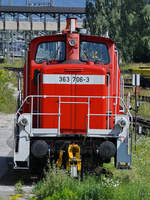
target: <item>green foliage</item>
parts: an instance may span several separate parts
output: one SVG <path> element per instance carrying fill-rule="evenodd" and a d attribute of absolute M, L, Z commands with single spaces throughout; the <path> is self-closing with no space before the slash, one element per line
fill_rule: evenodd
<path fill-rule="evenodd" d="M 150 39 L 149 35 L 150 29 L 150 5 L 147 5 L 142 8 L 140 13 L 137 17 L 137 39 L 135 44 L 134 60 L 140 62 L 138 61 L 149 62 L 150 60 Z"/>
<path fill-rule="evenodd" d="M 23 194 L 22 185 L 23 187 L 22 181 L 20 180 L 15 184 L 15 188 L 17 192 L 18 193 Z"/>
<path fill-rule="evenodd" d="M 121 187 L 118 187 L 116 190 L 115 195 L 117 200 L 144 200 L 149 199 L 150 195 L 149 188 L 150 184 L 149 186 L 145 185 L 142 185 L 142 183 L 138 182 L 133 183 L 135 184 L 131 183 L 126 183 L 121 185 Z"/>
<path fill-rule="evenodd" d="M 4 63 L 0 64 L 0 112 L 11 113 L 15 113 L 16 111 L 16 98 L 13 96 L 14 92 L 13 87 L 11 86 L 17 87 L 17 79 L 16 75 L 12 72 L 4 69 L 6 68 L 4 67 L 16 67 L 18 68 L 23 66 L 23 62 L 22 60 L 17 58 L 17 59 L 14 60 L 14 63 L 8 63 L 7 64 L 6 59 Z"/>
<path fill-rule="evenodd" d="M 149 183 L 150 175 L 149 171 L 150 169 L 150 161 L 149 157 L 150 145 L 150 137 L 139 137 L 137 140 L 137 150 L 133 152 L 133 161 L 131 170 L 118 170 L 112 167 L 112 164 L 106 164 L 104 168 L 109 168 L 113 173 L 113 177 L 105 177 L 103 176 L 99 177 L 89 176 L 84 179 L 81 183 L 80 181 L 72 178 L 64 171 L 56 168 L 50 169 L 46 174 L 45 178 L 37 184 L 35 186 L 34 193 L 36 197 L 33 197 L 32 200 L 117 200 L 145 200 L 150 199 L 150 181 Z"/>
<path fill-rule="evenodd" d="M 150 18 L 150 5 L 146 5 L 147 0 L 140 0 L 142 1 L 137 0 L 133 1 L 129 0 L 124 0 L 120 1 L 116 0 L 111 1 L 103 0 L 87 0 L 86 6 L 87 14 L 87 22 L 90 30 L 92 34 L 103 35 L 108 32 L 110 37 L 114 40 L 121 53 L 124 62 L 139 61 L 147 62 L 150 61 L 150 50 L 149 46 L 150 44 L 149 40 L 150 40 L 149 36 Z"/>
<path fill-rule="evenodd" d="M 34 192 L 36 195 L 38 200 L 89 200 L 96 199 L 100 200 L 106 199 L 104 200 L 110 199 L 113 194 L 113 192 L 114 188 L 111 188 L 110 185 L 104 182 L 102 183 L 101 179 L 95 179 L 95 177 L 88 177 L 84 182 L 80 182 L 80 181 L 74 179 L 64 171 L 59 169 L 53 168 L 55 169 L 50 169 L 46 174 L 46 176 L 44 180 L 38 183 L 35 187 Z"/>
<path fill-rule="evenodd" d="M 47 197 L 50 196 L 52 196 L 57 190 L 57 194 L 62 192 L 64 188 L 64 186 L 69 189 L 72 188 L 75 183 L 66 173 L 65 171 L 54 168 L 55 169 L 50 169 L 46 174 L 46 175 L 45 179 L 41 182 L 37 184 L 35 189 L 39 199 L 37 200 L 42 200 Z"/>
<path fill-rule="evenodd" d="M 13 89 L 9 88 L 9 84 L 10 78 L 8 76 L 7 72 L 4 70 L 0 70 L 0 112 L 4 112 L 11 113 L 15 112 L 16 108 L 16 101 L 14 96 L 13 95 L 14 92 Z"/>
<path fill-rule="evenodd" d="M 52 191 L 53 189 L 53 194 L 47 193 L 45 193 L 45 190 L 43 190 L 43 182 L 40 183 L 40 186 L 36 187 L 35 191 L 34 191 L 37 197 L 35 197 L 31 200 L 43 199 L 41 200 L 96 200 L 131 200 L 129 199 L 137 200 L 141 200 L 141 199 L 145 200 L 149 199 L 150 195 L 150 184 L 144 184 L 147 182 L 140 181 L 135 178 L 131 180 L 126 176 L 122 177 L 120 175 L 120 179 L 118 176 L 118 180 L 114 178 L 108 178 L 103 177 L 99 178 L 93 177 L 89 177 L 85 180 L 82 182 L 72 179 L 71 182 L 74 182 L 74 185 L 69 186 L 64 180 L 64 182 L 63 188 L 61 184 L 60 186 L 61 189 L 57 188 L 57 191 L 55 185 L 51 185 L 47 189 Z M 64 175 L 63 177 L 65 180 L 65 176 L 69 176 L 68 175 Z M 54 184 L 59 185 L 60 183 L 56 183 Z M 40 187 L 42 190 L 39 191 Z M 42 191 L 42 196 L 41 194 Z"/>
<path fill-rule="evenodd" d="M 112 198 L 113 196 L 114 191 L 114 187 L 110 184 L 108 183 L 102 178 L 90 177 L 90 175 L 87 179 L 82 182 L 80 182 L 79 186 L 77 188 L 78 199 L 85 200 L 108 200 Z M 112 180 L 111 180 L 112 182 L 114 181 Z"/>
<path fill-rule="evenodd" d="M 8 59 L 7 61 L 5 57 L 5 62 L 4 63 L 0 63 L 0 69 L 4 69 L 6 67 L 13 67 L 11 68 L 15 67 L 19 68 L 24 66 L 24 60 L 19 58 L 15 58 L 13 63 L 11 63 Z"/>
<path fill-rule="evenodd" d="M 57 199 L 66 200 L 78 200 L 77 194 L 70 190 L 71 189 L 65 188 L 60 192 L 58 193 L 54 193 L 50 198 L 50 196 L 45 198 L 44 200 L 59 200 Z"/>

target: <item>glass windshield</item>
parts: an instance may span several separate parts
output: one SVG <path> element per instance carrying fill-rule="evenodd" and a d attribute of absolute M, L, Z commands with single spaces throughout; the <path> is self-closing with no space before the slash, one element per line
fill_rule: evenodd
<path fill-rule="evenodd" d="M 101 62 L 105 64 L 108 64 L 110 61 L 108 49 L 106 45 L 102 43 L 89 42 L 85 41 L 80 43 L 80 60 L 83 61 L 92 61 L 96 63 Z"/>
<path fill-rule="evenodd" d="M 41 63 L 45 61 L 47 62 L 54 61 L 59 61 L 57 62 L 64 61 L 65 59 L 65 42 L 61 41 L 57 41 L 53 42 L 44 42 L 39 44 L 37 48 L 37 52 L 35 57 L 35 61 L 38 63 Z"/>

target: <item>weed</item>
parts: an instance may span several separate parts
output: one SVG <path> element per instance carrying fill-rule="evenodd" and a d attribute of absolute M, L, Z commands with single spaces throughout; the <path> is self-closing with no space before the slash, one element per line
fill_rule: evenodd
<path fill-rule="evenodd" d="M 6 71 L 4 70 L 0 70 L 0 112 L 13 113 L 16 111 L 16 100 L 14 96 L 13 95 L 14 92 L 13 89 L 9 88 L 9 86 L 10 78 L 8 76 Z"/>
<path fill-rule="evenodd" d="M 22 189 L 23 183 L 22 185 L 22 181 L 18 181 L 15 185 L 15 190 L 16 188 L 17 193 L 23 194 L 24 192 Z"/>
<path fill-rule="evenodd" d="M 20 68 L 18 67 L 23 67 L 23 64 L 21 59 L 15 59 L 14 63 L 13 64 L 7 63 L 0 64 L 0 112 L 11 113 L 15 113 L 16 111 L 16 100 L 14 96 L 13 97 L 14 91 L 13 89 L 8 86 L 10 86 L 10 82 L 15 87 L 17 87 L 17 78 L 14 72 L 9 71 L 5 70 L 3 70 L 7 67 L 15 67 Z"/>
<path fill-rule="evenodd" d="M 136 200 L 145 200 L 150 199 L 150 182 L 149 184 L 150 176 L 149 170 L 150 162 L 149 156 L 150 146 L 150 137 L 144 137 L 142 136 L 137 138 L 137 150 L 133 152 L 133 159 L 132 170 L 118 170 L 113 167 L 113 163 L 105 164 L 105 168 L 111 170 L 114 176 L 106 178 L 105 176 L 98 177 L 88 176 L 81 182 L 68 176 L 66 172 L 60 169 L 55 168 L 51 169 L 51 167 L 46 174 L 45 178 L 35 185 L 34 194 L 37 196 L 31 199 L 34 200 L 92 200 Z"/>

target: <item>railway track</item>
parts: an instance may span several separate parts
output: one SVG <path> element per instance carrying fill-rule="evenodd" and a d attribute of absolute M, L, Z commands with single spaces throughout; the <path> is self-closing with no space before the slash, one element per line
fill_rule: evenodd
<path fill-rule="evenodd" d="M 141 102 L 145 102 L 150 103 L 150 96 L 148 96 L 138 95 L 137 100 Z M 136 97 L 133 95 L 131 95 L 131 99 L 134 99 Z"/>
<path fill-rule="evenodd" d="M 137 126 L 138 133 L 142 135 L 150 135 L 150 120 L 149 119 L 145 119 L 139 116 L 137 116 L 136 126 Z M 133 117 L 133 125 L 135 128 L 135 117 Z"/>

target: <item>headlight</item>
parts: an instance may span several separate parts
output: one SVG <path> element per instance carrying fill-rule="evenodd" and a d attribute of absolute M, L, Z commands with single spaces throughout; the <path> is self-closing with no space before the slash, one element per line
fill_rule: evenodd
<path fill-rule="evenodd" d="M 76 44 L 76 40 L 72 39 L 73 40 L 69 40 L 70 47 L 71 46 L 75 46 Z"/>
<path fill-rule="evenodd" d="M 122 118 L 116 123 L 122 128 L 124 128 L 126 125 L 126 120 L 123 118 Z"/>
<path fill-rule="evenodd" d="M 20 121 L 20 123 L 22 126 L 26 126 L 28 124 L 28 120 L 26 118 L 22 118 Z"/>

